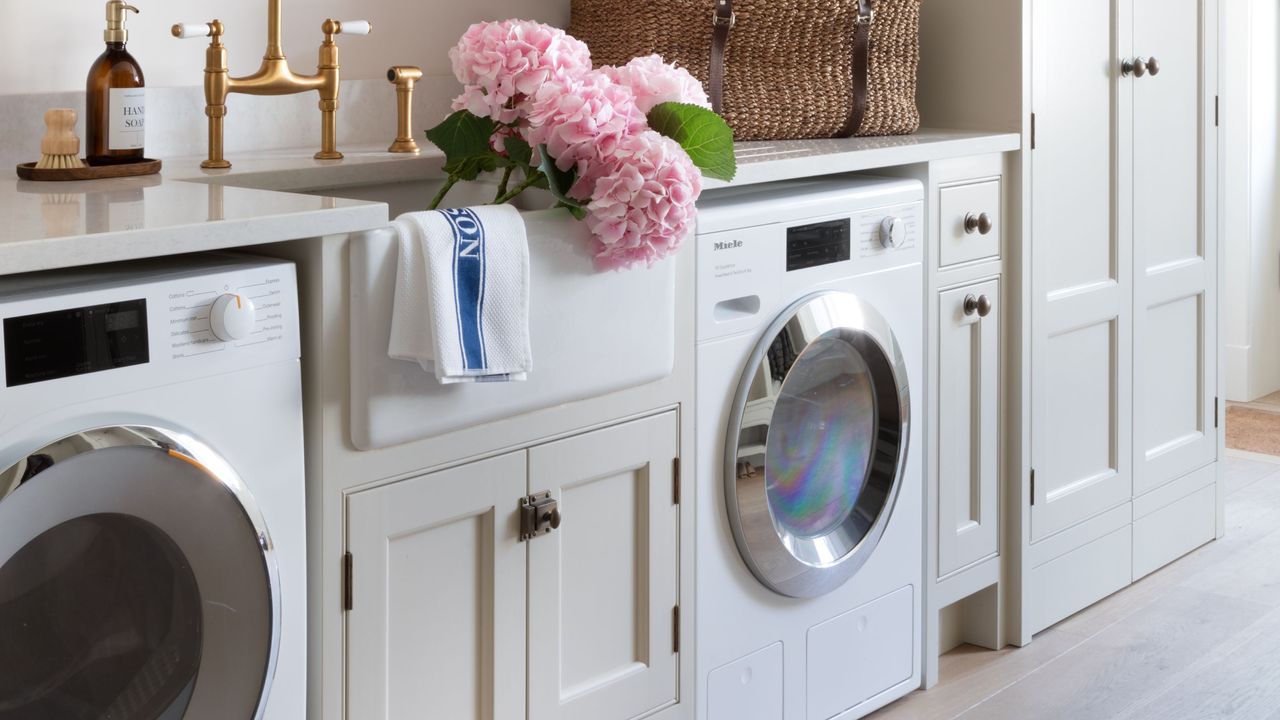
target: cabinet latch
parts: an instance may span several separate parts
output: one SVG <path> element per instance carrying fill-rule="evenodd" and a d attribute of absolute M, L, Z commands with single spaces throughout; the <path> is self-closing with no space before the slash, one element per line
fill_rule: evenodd
<path fill-rule="evenodd" d="M 561 526 L 561 517 L 557 502 L 548 491 L 528 496 L 521 500 L 520 511 L 520 542 L 548 534 Z"/>

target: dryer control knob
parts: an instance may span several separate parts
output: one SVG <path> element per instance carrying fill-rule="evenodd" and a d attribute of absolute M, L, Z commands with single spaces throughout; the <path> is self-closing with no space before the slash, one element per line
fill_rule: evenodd
<path fill-rule="evenodd" d="M 226 294 L 215 300 L 210 313 L 211 330 L 218 339 L 224 341 L 232 341 L 244 339 L 251 333 L 256 321 L 255 307 L 252 301 L 242 295 Z"/>
<path fill-rule="evenodd" d="M 882 220 L 880 227 L 880 240 L 883 246 L 890 249 L 902 247 L 906 240 L 906 224 L 902 219 L 894 216 L 890 216 Z"/>

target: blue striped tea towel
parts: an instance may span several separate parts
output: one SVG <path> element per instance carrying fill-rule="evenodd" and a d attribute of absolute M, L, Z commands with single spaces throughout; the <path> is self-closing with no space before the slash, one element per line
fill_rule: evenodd
<path fill-rule="evenodd" d="M 407 213 L 392 223 L 399 237 L 399 253 L 389 353 L 392 358 L 418 362 L 427 372 L 434 372 L 441 383 L 523 381 L 533 367 L 529 330 L 529 290 L 530 264 L 525 225 L 517 209 L 508 205 Z"/>

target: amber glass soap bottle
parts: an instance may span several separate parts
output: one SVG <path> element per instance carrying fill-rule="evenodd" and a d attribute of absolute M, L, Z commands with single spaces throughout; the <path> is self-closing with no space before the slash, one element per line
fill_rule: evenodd
<path fill-rule="evenodd" d="M 145 106 L 144 76 L 140 66 L 126 48 L 129 33 L 125 28 L 126 12 L 138 13 L 138 9 L 121 0 L 109 0 L 106 5 L 107 26 L 104 35 L 106 50 L 92 65 L 87 78 L 86 119 L 87 161 L 92 165 L 114 164 L 138 161 L 144 158 Z"/>

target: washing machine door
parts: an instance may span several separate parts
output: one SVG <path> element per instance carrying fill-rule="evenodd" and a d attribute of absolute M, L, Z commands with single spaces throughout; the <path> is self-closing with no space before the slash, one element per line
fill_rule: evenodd
<path fill-rule="evenodd" d="M 829 593 L 848 581 L 871 556 L 890 518 L 902 480 L 909 435 L 909 393 L 906 366 L 889 324 L 874 308 L 849 293 L 825 292 L 802 299 L 784 312 L 766 332 L 750 358 L 733 403 L 726 442 L 725 489 L 729 519 L 740 554 L 757 579 L 774 592 L 793 597 L 812 597 Z"/>
<path fill-rule="evenodd" d="M 51 718 L 62 720 L 184 720 L 261 718 L 275 662 L 279 627 L 276 567 L 267 530 L 250 494 L 232 468 L 209 448 L 182 434 L 151 427 L 99 428 L 67 437 L 32 452 L 0 476 L 0 720 Z"/>

